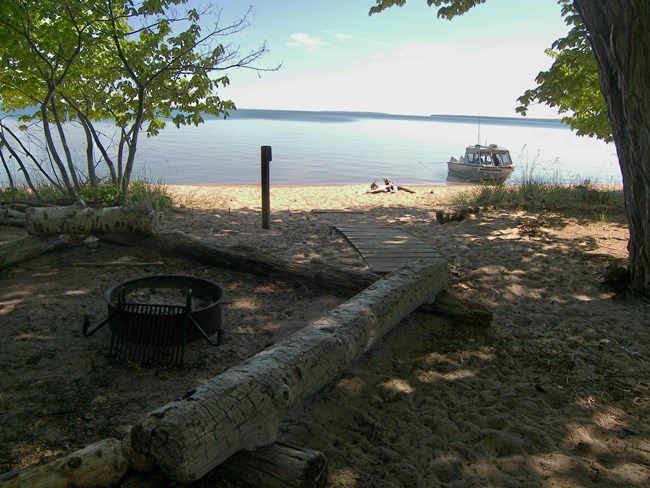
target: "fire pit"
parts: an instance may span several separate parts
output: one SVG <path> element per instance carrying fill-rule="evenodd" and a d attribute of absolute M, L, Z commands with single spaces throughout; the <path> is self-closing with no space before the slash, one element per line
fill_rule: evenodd
<path fill-rule="evenodd" d="M 202 338 L 215 347 L 221 340 L 222 305 L 223 289 L 216 283 L 200 278 L 182 275 L 161 275 L 134 279 L 119 284 L 105 291 L 105 299 L 108 305 L 108 318 L 89 332 L 89 322 L 84 323 L 83 333 L 87 338 L 108 323 L 112 334 L 109 354 L 119 361 L 132 361 L 149 364 L 182 364 L 185 344 L 196 341 Z M 216 343 L 209 337 L 217 333 Z"/>

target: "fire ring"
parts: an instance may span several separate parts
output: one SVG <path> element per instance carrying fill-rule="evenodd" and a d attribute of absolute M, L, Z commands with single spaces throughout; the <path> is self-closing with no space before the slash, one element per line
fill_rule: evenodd
<path fill-rule="evenodd" d="M 108 323 L 112 334 L 109 354 L 118 360 L 126 360 L 152 364 L 182 364 L 185 344 L 204 339 L 211 345 L 217 346 L 221 339 L 223 289 L 219 284 L 200 278 L 183 275 L 157 275 L 129 280 L 109 288 L 105 293 L 105 300 L 108 306 L 108 318 L 89 332 L 89 322 L 85 323 L 83 329 L 84 336 L 88 337 Z M 217 333 L 216 342 L 210 338 Z"/>

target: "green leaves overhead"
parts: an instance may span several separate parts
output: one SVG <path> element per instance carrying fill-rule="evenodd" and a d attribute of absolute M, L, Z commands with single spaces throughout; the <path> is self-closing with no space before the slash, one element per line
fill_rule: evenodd
<path fill-rule="evenodd" d="M 574 129 L 578 135 L 595 137 L 608 142 L 613 142 L 611 122 L 608 117 L 605 100 L 601 92 L 597 64 L 590 45 L 586 28 L 568 0 L 559 0 L 563 4 L 562 13 L 568 26 L 572 26 L 567 36 L 556 41 L 546 52 L 554 60 L 550 69 L 539 73 L 536 79 L 538 86 L 525 92 L 518 100 L 521 105 L 515 110 L 525 116 L 528 108 L 533 103 L 540 102 L 556 108 L 560 114 L 564 114 L 563 121 Z"/>
<path fill-rule="evenodd" d="M 437 14 L 438 17 L 450 20 L 454 17 L 465 13 L 477 5 L 484 3 L 487 0 L 427 0 L 427 4 L 430 6 L 440 7 Z M 372 7 L 369 12 L 369 15 L 375 14 L 393 6 L 403 6 L 406 2 L 406 0 L 376 0 L 376 5 Z"/>
<path fill-rule="evenodd" d="M 219 41 L 248 27 L 247 16 L 225 27 L 217 24 L 206 32 L 201 28 L 200 13 L 195 9 L 182 7 L 188 0 L 2 0 L 0 7 L 0 108 L 7 113 L 37 106 L 35 113 L 24 116 L 25 122 L 41 122 L 49 155 L 54 159 L 60 175 L 72 195 L 77 170 L 65 142 L 63 122 L 71 120 L 79 120 L 85 131 L 89 148 L 96 145 L 116 185 L 122 185 L 125 193 L 133 166 L 139 133 L 144 130 L 148 136 L 157 135 L 169 119 L 177 126 L 202 123 L 204 114 L 226 117 L 235 104 L 218 96 L 219 90 L 228 84 L 227 70 L 246 67 L 259 71 L 269 71 L 252 65 L 268 52 L 265 43 L 256 51 L 240 57 L 237 48 Z M 107 141 L 119 151 L 112 157 L 102 143 L 92 123 L 107 120 L 116 124 L 119 141 Z M 96 164 L 91 149 L 87 153 L 88 174 L 92 175 Z M 59 134 L 60 146 L 51 135 L 50 124 L 54 124 Z"/>

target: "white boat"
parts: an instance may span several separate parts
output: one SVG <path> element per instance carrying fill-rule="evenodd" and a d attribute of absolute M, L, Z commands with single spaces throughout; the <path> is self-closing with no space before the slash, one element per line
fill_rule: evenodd
<path fill-rule="evenodd" d="M 509 151 L 506 149 L 492 144 L 488 146 L 476 145 L 467 147 L 464 155 L 458 160 L 452 157 L 448 163 L 448 171 L 449 175 L 461 179 L 479 182 L 483 181 L 504 182 L 510 177 L 514 169 Z"/>

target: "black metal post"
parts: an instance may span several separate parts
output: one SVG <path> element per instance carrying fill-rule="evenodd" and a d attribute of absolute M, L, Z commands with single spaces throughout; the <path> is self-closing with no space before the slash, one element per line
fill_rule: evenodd
<path fill-rule="evenodd" d="M 269 163 L 272 159 L 272 155 L 271 146 L 261 146 L 261 175 L 262 197 L 262 225 L 263 229 L 270 229 L 270 167 Z"/>

